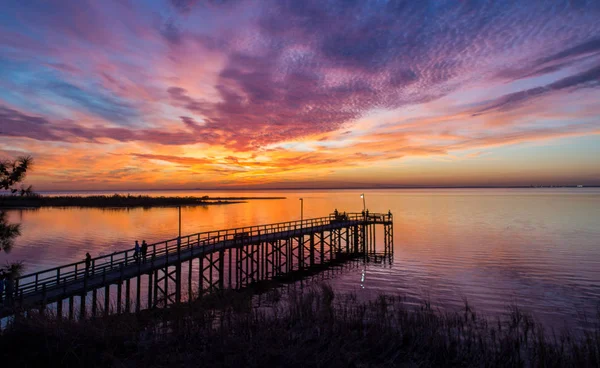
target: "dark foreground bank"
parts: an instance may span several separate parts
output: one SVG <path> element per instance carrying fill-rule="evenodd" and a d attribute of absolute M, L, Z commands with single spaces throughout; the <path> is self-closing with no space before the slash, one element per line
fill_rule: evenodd
<path fill-rule="evenodd" d="M 592 367 L 600 365 L 600 327 L 597 323 L 593 330 L 577 336 L 566 333 L 556 334 L 546 331 L 529 316 L 516 308 L 511 308 L 504 320 L 490 321 L 479 316 L 467 306 L 461 313 L 444 314 L 430 309 L 426 303 L 418 310 L 407 308 L 400 300 L 382 296 L 376 302 L 360 303 L 351 296 L 337 296 L 327 285 L 319 289 L 293 294 L 284 303 L 273 291 L 265 297 L 274 303 L 268 308 L 250 308 L 252 298 L 243 294 L 212 299 L 164 312 L 157 311 L 139 316 L 127 315 L 80 323 L 58 322 L 48 317 L 30 317 L 14 324 L 0 336 L 0 362 L 11 362 L 13 366 L 126 366 L 149 367 L 183 366 L 254 367 L 316 367 L 409 366 Z"/>
<path fill-rule="evenodd" d="M 28 196 L 0 196 L 0 208 L 49 207 L 85 207 L 108 208 L 120 207 L 125 208 L 142 207 L 146 208 L 155 207 L 188 206 L 200 206 L 239 203 L 247 200 L 268 199 L 283 199 L 286 197 L 211 197 L 207 196 L 199 197 L 190 196 L 184 197 L 160 197 L 124 195 L 115 194 L 111 196 L 100 195 L 94 196 L 57 196 L 53 197 L 49 196 L 34 195 Z"/>

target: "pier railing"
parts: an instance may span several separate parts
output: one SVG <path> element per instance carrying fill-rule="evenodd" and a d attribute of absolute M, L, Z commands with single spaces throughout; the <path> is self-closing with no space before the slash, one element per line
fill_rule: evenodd
<path fill-rule="evenodd" d="M 251 240 L 258 240 L 271 234 L 294 236 L 303 234 L 311 229 L 338 224 L 360 223 L 380 223 L 393 221 L 392 214 L 366 213 L 347 213 L 337 212 L 328 216 L 324 217 L 262 225 L 242 227 L 222 230 L 202 232 L 171 239 L 148 245 L 148 250 L 145 258 L 147 262 L 152 262 L 159 257 L 165 257 L 168 263 L 170 257 L 177 257 L 180 252 L 191 249 L 201 251 L 206 247 L 220 243 L 243 244 Z M 69 284 L 87 278 L 106 274 L 140 262 L 143 256 L 139 251 L 136 257 L 134 248 L 93 258 L 88 269 L 85 260 L 25 275 L 14 280 L 13 290 L 6 289 L 6 296 L 18 300 L 27 295 L 65 287 Z"/>

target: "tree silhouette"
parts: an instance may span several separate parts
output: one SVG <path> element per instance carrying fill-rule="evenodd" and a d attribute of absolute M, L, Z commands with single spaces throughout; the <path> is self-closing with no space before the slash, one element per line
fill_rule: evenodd
<path fill-rule="evenodd" d="M 2 191 L 7 191 L 11 195 L 16 195 L 27 196 L 33 193 L 32 186 L 16 188 L 24 179 L 28 169 L 30 169 L 33 163 L 33 159 L 29 156 L 25 156 L 12 160 L 0 160 L 0 195 L 3 195 Z M 0 252 L 8 253 L 12 249 L 15 239 L 21 235 L 21 231 L 20 224 L 12 224 L 8 223 L 6 212 L 0 210 Z M 8 265 L 1 271 L 15 278 L 22 270 L 22 264 L 18 263 Z"/>
<path fill-rule="evenodd" d="M 6 213 L 0 210 L 0 252 L 3 251 L 7 253 L 11 250 L 14 244 L 14 240 L 21 234 L 20 224 L 9 224 L 6 217 Z"/>
<path fill-rule="evenodd" d="M 27 170 L 33 165 L 33 160 L 31 156 L 23 156 L 13 160 L 0 160 L 0 190 L 6 190 L 13 194 L 28 195 L 32 193 L 32 187 L 30 186 L 26 188 L 22 185 L 20 189 L 15 188 L 15 186 L 24 180 Z"/>

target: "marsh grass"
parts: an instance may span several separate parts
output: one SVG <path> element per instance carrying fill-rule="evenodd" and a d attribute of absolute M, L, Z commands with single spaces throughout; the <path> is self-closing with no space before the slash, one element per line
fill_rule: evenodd
<path fill-rule="evenodd" d="M 50 316 L 34 316 L 17 321 L 0 336 L 1 360 L 24 366 L 52 365 L 71 366 L 135 366 L 152 367 L 175 366 L 312 367 L 415 366 L 530 367 L 591 367 L 600 365 L 600 326 L 594 321 L 592 329 L 577 335 L 564 331 L 559 334 L 547 331 L 528 314 L 515 306 L 508 306 L 506 316 L 493 320 L 481 316 L 467 303 L 462 311 L 451 313 L 432 309 L 428 302 L 417 308 L 407 306 L 401 298 L 382 295 L 374 301 L 360 303 L 354 295 L 337 295 L 328 285 L 324 284 L 301 292 L 292 292 L 283 297 L 279 291 L 267 298 L 273 302 L 269 309 L 251 307 L 251 294 L 234 291 L 163 310 L 148 311 L 139 315 L 122 315 L 80 322 L 58 321 Z M 595 320 L 600 321 L 600 311 Z"/>

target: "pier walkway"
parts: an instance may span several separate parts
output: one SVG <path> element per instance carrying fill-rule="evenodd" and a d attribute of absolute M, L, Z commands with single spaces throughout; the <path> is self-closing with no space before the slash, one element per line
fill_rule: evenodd
<path fill-rule="evenodd" d="M 239 288 L 254 282 L 335 259 L 337 253 L 360 254 L 375 248 L 375 225 L 384 225 L 384 246 L 386 252 L 392 252 L 393 232 L 393 214 L 336 213 L 326 217 L 198 233 L 149 245 L 146 257 L 135 257 L 133 249 L 93 258 L 89 267 L 83 261 L 49 269 L 19 277 L 6 287 L 0 307 L 0 318 L 37 308 L 42 314 L 48 305 L 55 303 L 57 312 L 62 316 L 63 300 L 69 300 L 69 317 L 73 315 L 73 297 L 79 297 L 79 312 L 82 319 L 87 314 L 96 315 L 98 306 L 97 290 L 104 288 L 104 312 L 108 313 L 110 301 L 110 285 L 117 285 L 117 311 L 130 309 L 130 299 L 136 300 L 136 311 L 141 307 L 141 277 L 146 274 L 144 283 L 148 290 L 145 304 L 149 307 L 181 302 L 182 264 L 188 263 L 188 295 L 225 288 L 226 282 L 229 288 Z M 199 259 L 197 269 L 199 286 L 192 290 L 192 261 Z M 126 285 L 125 307 L 121 308 L 123 281 Z M 132 297 L 130 280 L 137 278 L 137 286 Z M 92 306 L 86 307 L 87 294 L 92 293 Z"/>

